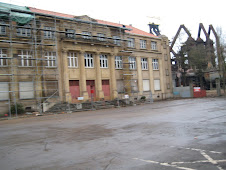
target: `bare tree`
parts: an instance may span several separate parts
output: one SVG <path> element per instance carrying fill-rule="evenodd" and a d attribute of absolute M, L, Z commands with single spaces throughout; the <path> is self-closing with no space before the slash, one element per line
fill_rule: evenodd
<path fill-rule="evenodd" d="M 222 73 L 222 80 L 224 92 L 225 94 L 226 87 L 225 89 L 226 77 L 226 40 L 225 42 L 226 35 L 223 34 L 222 29 L 223 28 L 219 27 L 217 29 L 217 33 L 219 40 L 219 48 L 220 52 L 218 58 L 221 58 L 220 62 L 222 63 L 218 63 L 219 67 L 220 65 L 222 70 L 219 71 Z"/>

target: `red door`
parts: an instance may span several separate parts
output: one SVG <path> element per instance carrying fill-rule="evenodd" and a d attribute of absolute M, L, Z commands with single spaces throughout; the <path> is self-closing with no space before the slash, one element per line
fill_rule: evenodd
<path fill-rule="evenodd" d="M 95 81 L 93 80 L 88 80 L 86 81 L 87 91 L 89 96 L 91 99 L 91 93 L 93 96 L 94 101 L 96 98 L 95 85 Z"/>
<path fill-rule="evenodd" d="M 79 81 L 80 80 L 70 80 L 69 83 L 71 96 L 72 98 L 72 102 L 76 102 L 78 97 L 80 96 Z"/>
<path fill-rule="evenodd" d="M 110 89 L 109 80 L 102 80 L 102 89 L 104 93 L 104 96 L 105 100 L 109 100 L 110 98 Z"/>

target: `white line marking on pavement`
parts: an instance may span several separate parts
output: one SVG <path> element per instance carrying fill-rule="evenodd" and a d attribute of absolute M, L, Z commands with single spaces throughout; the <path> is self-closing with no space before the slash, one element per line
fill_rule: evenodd
<path fill-rule="evenodd" d="M 220 170 L 225 170 L 217 163 L 226 162 L 226 160 L 215 160 L 213 159 L 208 155 L 205 153 L 208 152 L 217 154 L 221 154 L 221 152 L 213 151 L 209 151 L 198 149 L 192 148 L 188 148 L 178 147 L 176 148 L 184 149 L 194 151 L 198 151 L 201 155 L 207 159 L 208 160 L 201 160 L 189 162 L 173 162 L 169 163 L 159 162 L 151 160 L 147 160 L 136 158 L 132 158 L 135 160 L 137 160 L 149 163 L 158 164 L 164 166 L 173 167 L 178 169 L 189 170 L 195 170 L 195 169 L 179 166 L 176 164 L 187 164 L 204 163 L 210 163 L 214 165 Z M 177 146 L 169 146 L 171 147 L 175 147 Z"/>
<path fill-rule="evenodd" d="M 164 166 L 173 167 L 178 169 L 189 170 L 196 170 L 194 169 L 184 167 L 180 167 L 176 165 L 174 165 L 167 163 L 163 163 L 155 161 L 150 160 L 146 160 L 137 158 L 133 158 L 133 159 L 145 162 L 150 163 L 158 164 Z"/>
<path fill-rule="evenodd" d="M 182 164 L 189 163 L 193 164 L 198 163 L 206 163 L 210 161 L 208 160 L 200 160 L 200 161 L 186 162 L 173 162 L 170 164 Z M 218 163 L 226 162 L 226 160 L 214 160 Z"/>
<path fill-rule="evenodd" d="M 208 152 L 219 154 L 222 154 L 222 152 L 214 151 L 209 151 L 200 149 L 192 148 L 187 148 L 174 146 L 169 146 L 171 147 L 175 148 L 173 147 L 177 148 L 189 150 L 197 151 L 201 152 L 199 151 Z"/>
<path fill-rule="evenodd" d="M 202 151 L 199 152 L 211 163 L 215 165 L 218 163 L 214 160 L 208 155 L 204 152 Z"/>

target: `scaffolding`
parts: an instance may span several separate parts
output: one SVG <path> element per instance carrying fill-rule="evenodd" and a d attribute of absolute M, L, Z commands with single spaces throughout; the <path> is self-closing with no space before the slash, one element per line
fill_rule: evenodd
<path fill-rule="evenodd" d="M 19 104 L 22 103 L 26 111 L 37 111 L 40 113 L 44 112 L 50 107 L 57 103 L 61 103 L 66 95 L 59 91 L 61 84 L 59 80 L 61 75 L 59 56 L 62 51 L 65 42 L 71 42 L 75 44 L 80 43 L 87 43 L 91 45 L 100 45 L 108 47 L 123 46 L 126 41 L 124 38 L 124 30 L 130 30 L 127 28 L 115 26 L 110 26 L 105 24 L 101 24 L 94 20 L 88 21 L 83 20 L 80 18 L 70 18 L 46 14 L 42 13 L 32 12 L 26 7 L 21 7 L 4 3 L 0 3 L 0 58 L 0 114 L 5 113 L 9 113 L 10 118 L 14 112 L 17 117 L 19 110 Z M 119 32 L 115 32 L 115 36 L 102 34 L 92 35 L 92 32 L 101 28 L 103 33 L 107 32 L 108 26 L 118 31 Z"/>
<path fill-rule="evenodd" d="M 121 27 L 98 23 L 97 21 L 90 18 L 90 21 L 84 20 L 80 18 L 70 18 L 58 16 L 35 12 L 32 12 L 28 9 L 18 8 L 14 5 L 5 7 L 5 3 L 0 3 L 0 91 L 0 114 L 8 112 L 10 117 L 19 115 L 19 104 L 23 104 L 25 111 L 29 112 L 38 111 L 38 113 L 44 112 L 57 103 L 62 103 L 62 101 L 69 101 L 63 87 L 61 80 L 63 76 L 61 68 L 63 69 L 59 57 L 64 49 L 70 53 L 70 49 L 75 49 L 72 46 L 79 43 L 99 46 L 111 47 L 113 51 L 115 46 L 122 55 L 122 73 L 121 77 L 123 82 L 123 94 L 121 98 L 122 100 L 126 95 L 138 99 L 137 78 L 133 78 L 136 74 L 136 70 L 130 69 L 136 66 L 130 60 L 132 52 L 127 50 L 127 46 L 128 40 L 125 36 L 125 30 L 131 30 L 123 26 Z M 68 47 L 66 43 L 70 43 L 72 48 Z M 109 27 L 113 30 L 108 31 Z"/>
<path fill-rule="evenodd" d="M 57 37 L 56 30 L 58 30 L 59 25 L 57 22 L 56 18 L 45 16 L 36 16 L 36 14 L 29 11 L 19 9 L 14 6 L 6 8 L 5 4 L 1 4 L 0 9 L 8 9 L 6 10 L 2 10 L 0 14 L 0 29 L 1 27 L 0 46 L 1 53 L 0 60 L 0 97 L 0 107 L 1 113 L 8 113 L 10 117 L 19 115 L 21 104 L 26 111 L 37 111 L 42 114 L 43 110 L 43 105 L 47 106 L 50 101 L 55 103 L 59 101 L 59 93 L 58 89 L 59 77 L 58 64 Z M 29 15 L 30 19 L 22 25 L 18 18 L 25 21 Z M 48 25 L 51 30 L 43 25 Z M 19 17 L 15 19 L 15 15 Z M 8 111 L 5 109 L 8 108 Z"/>

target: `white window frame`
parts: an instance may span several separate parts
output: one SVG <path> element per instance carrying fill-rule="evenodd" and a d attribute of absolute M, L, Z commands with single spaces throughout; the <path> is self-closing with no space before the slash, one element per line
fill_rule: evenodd
<path fill-rule="evenodd" d="M 120 42 L 121 40 L 119 36 L 113 36 L 114 44 L 118 46 L 122 45 L 121 44 Z"/>
<path fill-rule="evenodd" d="M 153 70 L 159 70 L 159 66 L 158 59 L 152 59 L 152 62 Z"/>
<path fill-rule="evenodd" d="M 136 68 L 136 58 L 134 57 L 129 57 L 129 61 L 130 65 L 129 63 L 129 67 L 131 70 L 135 70 Z"/>
<path fill-rule="evenodd" d="M 19 57 L 21 61 L 20 67 L 21 66 L 22 67 L 33 67 L 33 59 L 32 52 L 28 50 L 19 50 L 18 58 Z"/>
<path fill-rule="evenodd" d="M 156 91 L 160 91 L 161 89 L 160 79 L 155 79 L 154 82 L 154 90 Z"/>
<path fill-rule="evenodd" d="M 44 38 L 47 39 L 53 39 L 55 36 L 55 31 L 54 33 L 55 29 L 53 27 L 45 26 L 44 29 Z"/>
<path fill-rule="evenodd" d="M 83 31 L 82 34 L 82 38 L 87 39 L 91 39 L 91 32 L 85 31 Z"/>
<path fill-rule="evenodd" d="M 146 40 L 140 40 L 140 48 L 142 49 L 146 49 L 146 44 L 147 44 Z"/>
<path fill-rule="evenodd" d="M 0 82 L 0 101 L 9 100 L 9 83 L 7 82 Z"/>
<path fill-rule="evenodd" d="M 0 67 L 8 66 L 7 52 L 7 50 L 5 49 L 1 49 L 0 47 Z M 7 59 L 4 59 L 5 58 Z"/>
<path fill-rule="evenodd" d="M 102 55 L 104 54 L 100 55 L 100 68 L 108 68 L 108 59 L 107 55 Z"/>
<path fill-rule="evenodd" d="M 30 37 L 31 37 L 31 27 L 30 29 L 31 26 L 30 25 L 26 25 L 22 27 L 18 27 L 17 30 L 17 36 Z"/>
<path fill-rule="evenodd" d="M 97 40 L 101 41 L 105 41 L 105 34 L 101 33 L 98 33 L 97 36 Z"/>
<path fill-rule="evenodd" d="M 71 29 L 66 29 L 66 37 L 68 38 L 75 39 L 75 30 Z"/>
<path fill-rule="evenodd" d="M 144 79 L 143 82 L 143 91 L 150 91 L 150 80 L 148 79 Z"/>
<path fill-rule="evenodd" d="M 46 62 L 46 67 L 51 68 L 55 68 L 57 65 L 56 56 L 56 52 L 52 52 L 49 51 L 45 52 L 45 57 L 44 55 Z"/>
<path fill-rule="evenodd" d="M 142 70 L 148 70 L 148 59 L 146 58 L 141 58 L 141 66 Z"/>
<path fill-rule="evenodd" d="M 157 50 L 157 42 L 155 41 L 151 41 L 151 49 L 153 50 Z"/>
<path fill-rule="evenodd" d="M 33 99 L 34 97 L 34 83 L 32 82 L 19 82 L 19 93 L 20 99 Z M 24 91 L 25 90 L 21 90 L 25 85 L 26 84 L 30 85 L 29 84 L 31 85 L 27 87 L 26 85 L 26 90 Z"/>
<path fill-rule="evenodd" d="M 127 43 L 128 41 L 128 47 L 133 48 L 135 47 L 135 39 L 133 38 L 128 38 Z"/>
<path fill-rule="evenodd" d="M 78 68 L 78 58 L 76 53 L 74 52 L 68 52 L 68 67 L 74 68 Z"/>
<path fill-rule="evenodd" d="M 115 56 L 115 69 L 122 69 L 122 56 Z"/>
<path fill-rule="evenodd" d="M 0 34 L 2 35 L 6 35 L 6 29 L 5 22 L 4 21 L 0 21 Z"/>
<path fill-rule="evenodd" d="M 89 53 L 85 53 L 84 56 L 84 60 L 85 68 L 94 68 L 94 60 L 93 55 Z"/>

